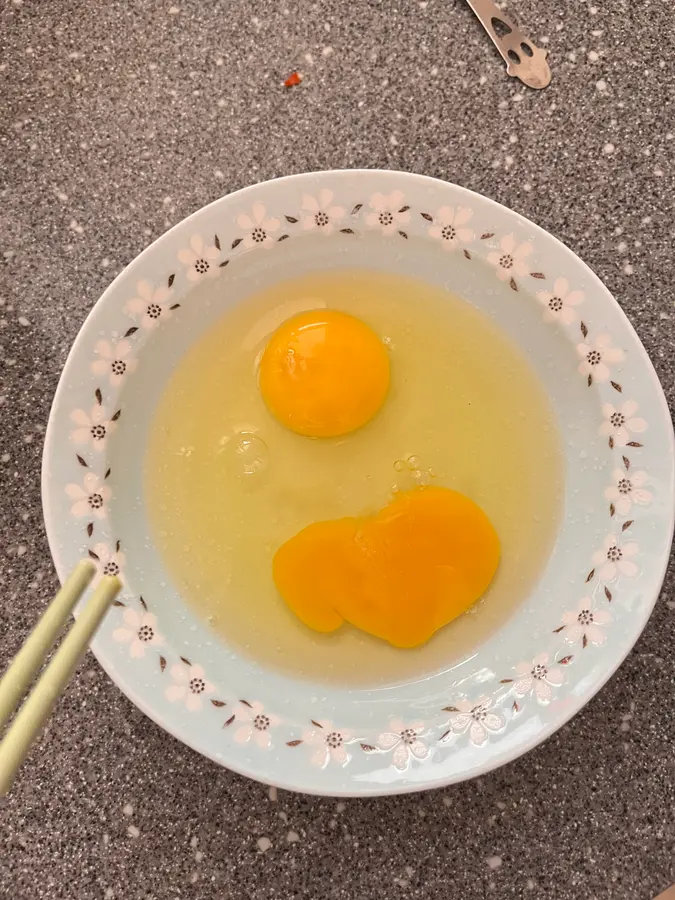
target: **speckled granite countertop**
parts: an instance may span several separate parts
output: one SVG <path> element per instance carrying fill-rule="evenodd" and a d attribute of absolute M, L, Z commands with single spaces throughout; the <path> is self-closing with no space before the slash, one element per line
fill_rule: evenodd
<path fill-rule="evenodd" d="M 503 202 L 555 233 L 596 270 L 628 313 L 654 362 L 671 402 L 675 400 L 675 310 L 673 306 L 675 54 L 671 12 L 665 0 L 513 0 L 528 33 L 551 51 L 553 84 L 540 94 L 512 82 L 466 6 L 452 0 L 209 0 L 70 0 L 1 0 L 0 30 L 0 661 L 13 655 L 56 586 L 40 516 L 39 479 L 42 438 L 59 372 L 83 317 L 108 283 L 149 242 L 187 214 L 224 193 L 256 181 L 303 170 L 355 166 L 399 168 L 450 179 Z M 15 900 L 222 900 L 232 898 L 548 898 L 559 900 L 648 900 L 675 880 L 675 803 L 673 618 L 675 579 L 672 569 L 647 630 L 620 671 L 587 709 L 536 751 L 485 778 L 443 791 L 390 799 L 342 802 L 271 793 L 202 759 L 159 729 L 120 695 L 90 655 L 83 664 L 8 800 L 0 800 L 0 897 Z M 306 75 L 301 86 L 285 92 L 280 82 L 296 68 Z"/>

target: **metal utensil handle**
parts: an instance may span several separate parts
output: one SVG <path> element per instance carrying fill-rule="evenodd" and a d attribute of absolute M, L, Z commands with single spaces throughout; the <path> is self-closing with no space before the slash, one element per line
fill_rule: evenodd
<path fill-rule="evenodd" d="M 546 88 L 551 80 L 551 72 L 547 60 L 547 51 L 540 49 L 490 0 L 466 0 L 483 26 L 501 55 L 507 64 L 507 73 L 520 79 L 524 84 L 536 89 Z"/>

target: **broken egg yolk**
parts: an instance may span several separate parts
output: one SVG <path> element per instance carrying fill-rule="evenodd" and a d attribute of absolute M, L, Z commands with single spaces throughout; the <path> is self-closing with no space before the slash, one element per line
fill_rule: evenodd
<path fill-rule="evenodd" d="M 287 320 L 274 332 L 262 356 L 259 372 L 259 384 L 262 396 L 270 412 L 286 427 L 302 435 L 316 437 L 336 437 L 358 429 L 372 418 L 384 402 L 389 386 L 390 370 L 388 354 L 384 344 L 372 329 L 356 317 L 333 310 L 318 309 L 299 314 Z"/>
<path fill-rule="evenodd" d="M 280 547 L 273 560 L 273 578 L 282 598 L 303 623 L 318 632 L 332 632 L 345 621 L 398 647 L 415 647 L 425 642 L 439 629 L 465 611 L 483 594 L 494 576 L 499 560 L 499 539 L 488 517 L 472 500 L 458 492 L 440 487 L 422 487 L 399 493 L 394 500 L 374 515 L 319 522 L 309 525 Z"/>

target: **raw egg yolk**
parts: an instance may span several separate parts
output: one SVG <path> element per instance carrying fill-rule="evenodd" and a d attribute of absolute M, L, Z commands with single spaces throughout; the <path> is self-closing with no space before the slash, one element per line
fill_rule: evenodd
<path fill-rule="evenodd" d="M 345 621 L 398 647 L 415 647 L 427 641 L 435 632 L 469 608 L 486 590 L 496 571 L 500 554 L 499 539 L 488 517 L 472 500 L 460 493 L 441 487 L 419 487 L 400 494 L 375 515 L 312 523 L 280 547 L 273 560 L 273 579 L 284 601 L 307 626 L 319 632 L 332 632 Z"/>
<path fill-rule="evenodd" d="M 286 427 L 300 434 L 315 437 L 333 437 L 346 434 L 366 424 L 383 404 L 389 385 L 389 358 L 384 344 L 370 327 L 353 316 L 333 310 L 318 309 L 299 314 L 287 320 L 272 335 L 261 359 L 259 374 L 260 391 L 268 409 Z"/>

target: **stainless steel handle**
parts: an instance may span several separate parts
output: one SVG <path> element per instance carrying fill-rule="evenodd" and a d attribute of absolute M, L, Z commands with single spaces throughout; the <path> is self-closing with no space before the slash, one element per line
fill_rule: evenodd
<path fill-rule="evenodd" d="M 547 51 L 540 49 L 511 21 L 503 13 L 492 0 L 467 0 L 467 2 L 485 29 L 507 65 L 507 74 L 518 78 L 529 87 L 540 89 L 547 87 L 551 80 L 551 73 L 547 60 Z"/>

